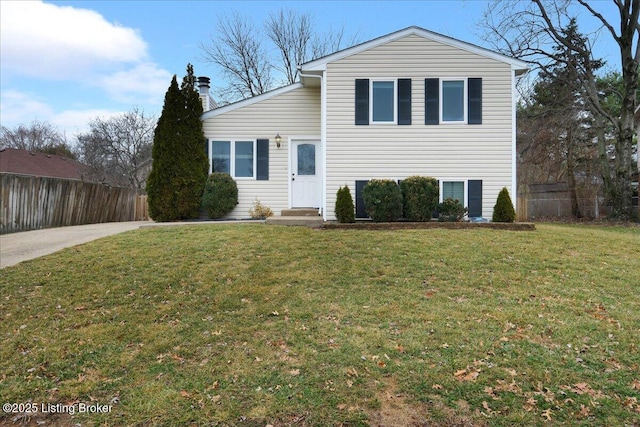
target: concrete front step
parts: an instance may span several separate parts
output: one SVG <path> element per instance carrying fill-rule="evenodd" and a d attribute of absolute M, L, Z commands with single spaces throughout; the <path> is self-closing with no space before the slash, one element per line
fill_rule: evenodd
<path fill-rule="evenodd" d="M 294 216 L 299 217 L 304 216 L 315 217 L 319 216 L 319 209 L 303 208 L 296 208 L 292 209 L 281 209 L 281 216 Z"/>
<path fill-rule="evenodd" d="M 323 225 L 323 221 L 322 217 L 318 216 L 271 216 L 266 219 L 265 223 L 269 225 L 297 226 L 320 227 Z"/>

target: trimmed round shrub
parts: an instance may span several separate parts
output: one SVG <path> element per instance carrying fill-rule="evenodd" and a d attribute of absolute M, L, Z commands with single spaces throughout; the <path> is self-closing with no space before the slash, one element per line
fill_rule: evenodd
<path fill-rule="evenodd" d="M 208 177 L 202 199 L 202 205 L 205 209 L 209 217 L 213 219 L 217 219 L 226 215 L 232 211 L 238 203 L 238 191 L 236 183 L 231 176 L 225 173 L 214 172 Z"/>
<path fill-rule="evenodd" d="M 337 196 L 335 204 L 335 213 L 337 220 L 341 223 L 351 223 L 355 222 L 355 209 L 353 199 L 349 188 L 346 184 L 344 187 L 340 187 L 337 192 Z"/>
<path fill-rule="evenodd" d="M 434 211 L 438 204 L 439 194 L 438 182 L 435 178 L 418 176 L 412 176 L 401 181 L 400 186 L 403 203 L 403 217 L 412 221 L 430 221 Z"/>
<path fill-rule="evenodd" d="M 505 186 L 500 192 L 497 198 L 496 203 L 494 207 L 492 221 L 495 222 L 514 222 L 516 218 L 516 213 L 508 191 Z"/>
<path fill-rule="evenodd" d="M 371 179 L 363 189 L 362 196 L 366 212 L 373 221 L 378 222 L 388 222 L 395 221 L 402 216 L 402 196 L 401 191 L 396 181 L 391 180 Z"/>
<path fill-rule="evenodd" d="M 456 199 L 448 198 L 438 205 L 438 214 L 439 212 L 438 221 L 441 222 L 457 222 L 462 221 L 467 212 L 467 208 L 466 208 Z"/>

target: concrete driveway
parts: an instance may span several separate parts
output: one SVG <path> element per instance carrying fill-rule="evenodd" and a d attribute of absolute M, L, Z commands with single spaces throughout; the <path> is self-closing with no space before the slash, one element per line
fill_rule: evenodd
<path fill-rule="evenodd" d="M 154 224 L 153 220 L 152 221 L 120 222 L 94 224 L 45 229 L 0 235 L 0 268 L 11 266 L 23 261 L 53 253 L 65 248 L 89 242 L 100 238 Z"/>

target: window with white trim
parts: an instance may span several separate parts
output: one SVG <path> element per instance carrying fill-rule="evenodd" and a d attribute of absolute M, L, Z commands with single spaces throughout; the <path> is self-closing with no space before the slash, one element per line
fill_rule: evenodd
<path fill-rule="evenodd" d="M 235 178 L 255 178 L 256 162 L 256 140 L 241 140 L 237 141 L 212 141 L 212 171 L 227 173 Z"/>
<path fill-rule="evenodd" d="M 396 123 L 396 93 L 396 80 L 390 80 L 384 81 L 382 80 L 371 80 L 371 100 L 370 104 L 371 108 L 370 115 L 372 123 Z"/>
<path fill-rule="evenodd" d="M 467 87 L 467 79 L 441 79 L 441 115 L 443 123 L 450 122 L 466 122 L 467 112 Z"/>
<path fill-rule="evenodd" d="M 463 181 L 443 181 L 441 186 L 442 188 L 442 193 L 441 202 L 448 198 L 452 199 L 457 200 L 465 207 L 465 190 L 464 192 L 465 182 Z"/>

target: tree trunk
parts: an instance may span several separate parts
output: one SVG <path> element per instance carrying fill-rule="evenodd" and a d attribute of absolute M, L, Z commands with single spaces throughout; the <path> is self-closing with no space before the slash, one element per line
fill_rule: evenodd
<path fill-rule="evenodd" d="M 578 203 L 576 188 L 575 170 L 576 166 L 574 150 L 574 143 L 571 130 L 569 130 L 567 141 L 567 155 L 566 162 L 567 178 L 568 188 L 571 204 L 572 215 L 577 219 L 581 219 L 583 217 Z"/>

